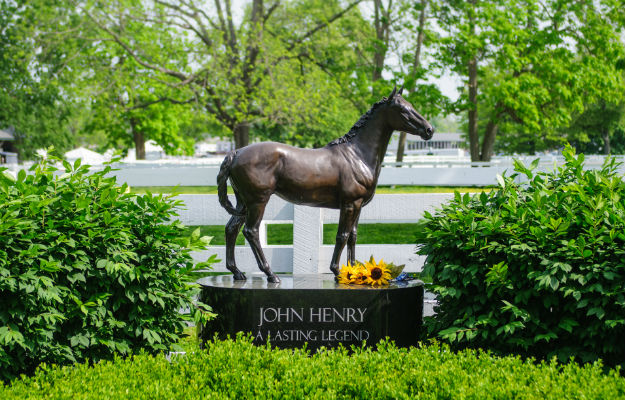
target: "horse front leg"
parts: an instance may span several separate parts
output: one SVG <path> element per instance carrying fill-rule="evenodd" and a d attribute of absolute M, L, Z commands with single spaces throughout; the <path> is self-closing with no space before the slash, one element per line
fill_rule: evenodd
<path fill-rule="evenodd" d="M 243 234 L 248 241 L 253 252 L 260 270 L 266 274 L 268 282 L 273 283 L 279 283 L 280 279 L 273 273 L 266 259 L 259 240 L 259 229 L 265 209 L 266 203 L 260 203 L 247 207 L 247 215 Z"/>
<path fill-rule="evenodd" d="M 338 229 L 336 237 L 336 243 L 331 261 L 330 270 L 337 276 L 340 270 L 339 263 L 341 254 L 350 235 L 355 221 L 354 217 L 358 212 L 356 205 L 351 203 L 341 206 Z"/>
<path fill-rule="evenodd" d="M 349 237 L 347 241 L 347 260 L 353 267 L 355 264 L 355 247 L 357 239 L 357 234 L 358 224 L 360 213 L 360 209 L 355 212 L 354 221 Z"/>

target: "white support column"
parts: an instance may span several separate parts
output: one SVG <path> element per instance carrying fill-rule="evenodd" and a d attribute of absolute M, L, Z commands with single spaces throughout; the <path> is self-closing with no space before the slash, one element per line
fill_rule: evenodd
<path fill-rule="evenodd" d="M 295 205 L 294 210 L 293 233 L 293 275 L 298 274 L 317 273 L 320 253 L 323 238 L 322 229 L 323 229 L 322 218 L 323 209 L 315 207 L 301 206 Z"/>

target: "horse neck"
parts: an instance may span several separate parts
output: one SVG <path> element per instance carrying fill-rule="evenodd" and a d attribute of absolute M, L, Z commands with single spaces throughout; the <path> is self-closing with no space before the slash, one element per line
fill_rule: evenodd
<path fill-rule="evenodd" d="M 369 167 L 376 171 L 376 176 L 378 175 L 384 158 L 393 129 L 387 122 L 382 109 L 375 113 L 352 139 L 352 145 L 356 148 L 362 159 Z"/>

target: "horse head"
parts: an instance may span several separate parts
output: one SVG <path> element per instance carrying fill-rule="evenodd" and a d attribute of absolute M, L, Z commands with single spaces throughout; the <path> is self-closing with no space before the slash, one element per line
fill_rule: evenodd
<path fill-rule="evenodd" d="M 420 115 L 408 101 L 402 97 L 403 85 L 398 92 L 396 86 L 387 99 L 387 103 L 389 110 L 389 122 L 394 130 L 403 131 L 414 135 L 418 135 L 425 140 L 431 139 L 434 133 L 434 128 L 424 117 Z"/>

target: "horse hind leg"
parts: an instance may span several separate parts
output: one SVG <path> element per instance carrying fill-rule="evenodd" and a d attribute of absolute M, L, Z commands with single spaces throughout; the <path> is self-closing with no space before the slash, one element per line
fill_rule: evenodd
<path fill-rule="evenodd" d="M 280 279 L 273 273 L 266 259 L 259 240 L 259 229 L 267 202 L 253 205 L 247 207 L 247 215 L 243 232 L 245 237 L 249 243 L 255 257 L 260 270 L 266 274 L 268 282 L 273 283 L 279 283 Z"/>
<path fill-rule="evenodd" d="M 245 280 L 246 276 L 237 268 L 235 260 L 235 247 L 238 234 L 245 220 L 245 216 L 232 216 L 227 224 L 225 229 L 226 249 L 226 268 L 232 272 L 235 280 Z"/>

